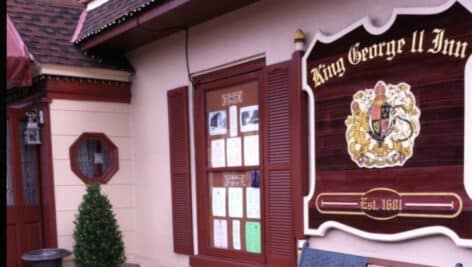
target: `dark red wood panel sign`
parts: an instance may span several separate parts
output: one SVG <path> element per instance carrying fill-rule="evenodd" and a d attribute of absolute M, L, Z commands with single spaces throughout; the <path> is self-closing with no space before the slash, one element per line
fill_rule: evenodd
<path fill-rule="evenodd" d="M 304 226 L 306 235 L 324 235 L 330 228 L 337 228 L 372 240 L 397 241 L 432 234 L 445 234 L 460 246 L 472 247 L 472 94 L 472 12 L 471 1 L 452 1 L 442 6 L 433 8 L 395 10 L 390 22 L 378 29 L 366 18 L 335 36 L 316 35 L 303 60 L 303 84 L 309 98 L 310 160 L 310 191 L 304 200 Z"/>

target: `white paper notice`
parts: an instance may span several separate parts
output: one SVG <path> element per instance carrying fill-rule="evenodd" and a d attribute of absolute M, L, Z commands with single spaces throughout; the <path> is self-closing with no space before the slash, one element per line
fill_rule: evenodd
<path fill-rule="evenodd" d="M 233 245 L 233 249 L 238 250 L 242 249 L 241 248 L 240 229 L 240 221 L 238 220 L 233 220 L 232 223 L 232 229 Z"/>
<path fill-rule="evenodd" d="M 236 137 L 238 134 L 238 125 L 237 110 L 237 106 L 235 105 L 233 105 L 229 107 L 229 121 L 230 137 Z"/>
<path fill-rule="evenodd" d="M 225 167 L 225 139 L 218 139 L 216 140 L 212 140 L 211 143 L 211 159 L 212 167 L 216 168 L 221 167 Z"/>
<path fill-rule="evenodd" d="M 212 190 L 212 212 L 213 216 L 219 216 L 223 217 L 226 216 L 226 188 L 222 187 L 213 187 Z"/>
<path fill-rule="evenodd" d="M 244 165 L 247 166 L 255 166 L 259 165 L 259 135 L 251 135 L 249 136 L 244 136 Z"/>
<path fill-rule="evenodd" d="M 247 218 L 254 219 L 259 219 L 260 217 L 260 190 L 261 189 L 257 188 L 248 187 L 247 189 L 246 187 L 246 196 Z"/>
<path fill-rule="evenodd" d="M 243 216 L 243 189 L 240 187 L 231 187 L 229 188 L 228 189 L 228 212 L 230 217 L 237 218 L 242 218 Z"/>
<path fill-rule="evenodd" d="M 214 247 L 219 248 L 224 248 L 224 249 L 228 248 L 227 227 L 227 220 L 215 219 L 213 225 L 213 227 Z"/>
<path fill-rule="evenodd" d="M 241 149 L 242 151 L 241 143 L 241 139 L 240 137 L 236 137 L 234 138 L 228 138 L 226 141 L 226 145 L 227 145 L 226 149 L 227 155 L 227 165 L 228 167 L 241 166 L 242 162 L 242 156 Z"/>

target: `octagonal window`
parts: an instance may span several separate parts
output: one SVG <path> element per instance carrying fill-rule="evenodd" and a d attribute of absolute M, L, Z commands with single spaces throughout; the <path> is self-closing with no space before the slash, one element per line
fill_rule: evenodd
<path fill-rule="evenodd" d="M 106 184 L 118 170 L 118 150 L 115 144 L 103 133 L 83 133 L 72 145 L 70 148 L 70 158 L 72 171 L 82 180 L 87 184 L 97 183 Z"/>

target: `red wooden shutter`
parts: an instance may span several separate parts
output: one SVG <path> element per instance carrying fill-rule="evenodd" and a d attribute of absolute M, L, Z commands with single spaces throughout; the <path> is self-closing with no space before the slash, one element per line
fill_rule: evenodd
<path fill-rule="evenodd" d="M 293 209 L 294 219 L 294 227 L 295 237 L 299 239 L 305 239 L 303 226 L 303 196 L 308 193 L 308 134 L 308 129 L 307 95 L 302 91 L 301 78 L 301 63 L 303 51 L 297 51 L 292 54 L 290 93 L 291 123 L 291 147 L 292 151 L 291 156 L 291 173 L 294 190 L 293 197 L 294 205 Z"/>
<path fill-rule="evenodd" d="M 189 125 L 188 112 L 188 87 L 183 87 L 168 91 L 167 97 L 168 103 L 169 135 L 171 174 L 172 202 L 173 231 L 174 251 L 181 254 L 193 255 L 192 206 L 191 190 L 190 161 Z"/>
<path fill-rule="evenodd" d="M 264 153 L 264 158 L 266 169 L 265 192 L 265 197 L 267 237 L 267 258 L 268 266 L 273 267 L 287 267 L 296 266 L 296 241 L 294 237 L 293 200 L 292 196 L 293 188 L 291 178 L 290 161 L 291 150 L 290 147 L 290 116 L 289 93 L 290 71 L 290 62 L 283 62 L 269 67 L 265 69 L 266 95 L 264 98 L 265 116 L 263 116 L 265 128 Z"/>

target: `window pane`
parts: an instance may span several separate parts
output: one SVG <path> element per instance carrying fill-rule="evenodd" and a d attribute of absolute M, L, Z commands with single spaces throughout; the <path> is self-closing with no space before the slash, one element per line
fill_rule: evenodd
<path fill-rule="evenodd" d="M 77 154 L 77 160 L 78 166 L 83 175 L 89 178 L 94 178 L 94 154 L 96 150 L 96 142 L 95 142 L 91 140 L 87 140 L 80 145 Z"/>
<path fill-rule="evenodd" d="M 11 142 L 9 134 L 10 132 L 10 125 L 8 119 L 7 121 L 7 133 L 6 137 L 7 141 L 7 182 L 6 187 L 7 201 L 7 205 L 10 206 L 14 205 L 14 192 L 13 183 L 12 178 L 13 180 L 12 173 L 12 168 L 11 163 L 12 165 L 11 154 Z"/>
<path fill-rule="evenodd" d="M 103 169 L 102 173 L 103 173 L 107 172 L 110 168 L 112 163 L 111 160 L 111 153 L 110 148 L 104 145 L 102 146 L 103 160 L 104 158 L 103 165 Z"/>
<path fill-rule="evenodd" d="M 93 139 L 89 139 L 80 144 L 77 154 L 77 159 L 78 166 L 83 175 L 91 179 L 99 177 L 106 173 L 110 169 L 111 165 L 111 153 L 110 149 L 106 146 L 99 140 Z"/>
<path fill-rule="evenodd" d="M 253 166 L 258 166 L 260 160 L 258 139 L 259 119 L 258 92 L 258 83 L 255 81 L 245 83 L 206 92 L 205 101 L 207 135 L 207 162 L 209 168 L 215 168 Z"/>
<path fill-rule="evenodd" d="M 21 161 L 22 173 L 24 201 L 24 205 L 39 205 L 38 192 L 38 170 L 37 145 L 26 145 L 23 134 L 26 128 L 26 123 L 20 123 L 20 131 L 19 135 L 21 147 Z"/>

